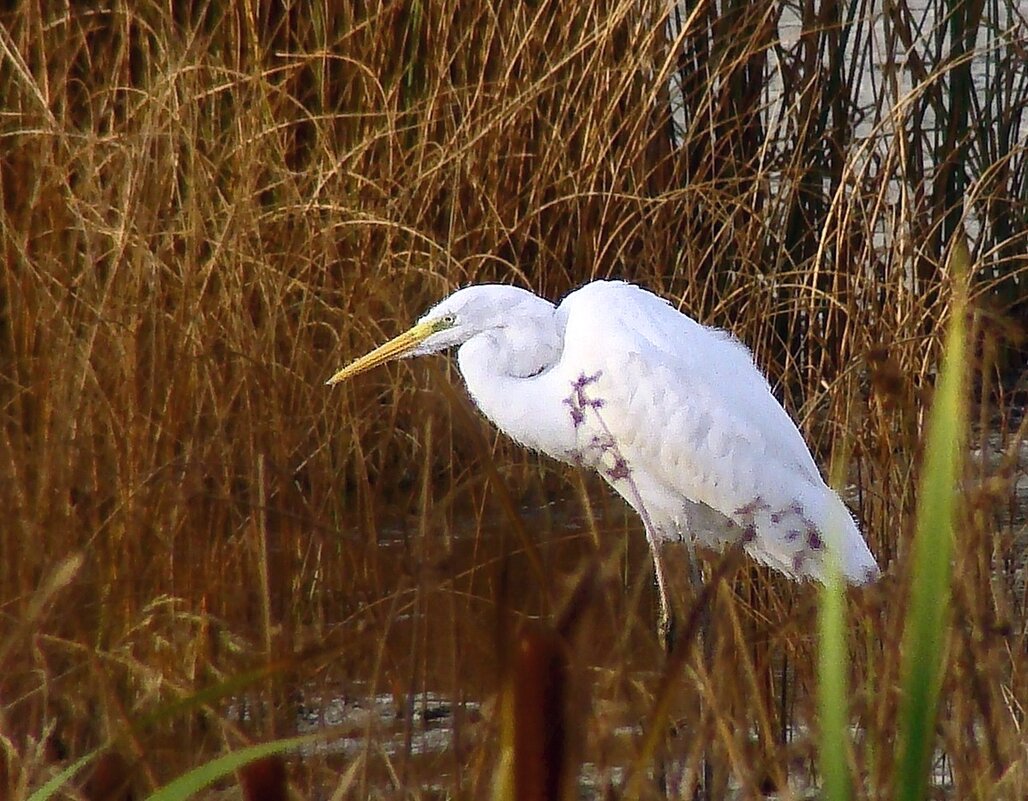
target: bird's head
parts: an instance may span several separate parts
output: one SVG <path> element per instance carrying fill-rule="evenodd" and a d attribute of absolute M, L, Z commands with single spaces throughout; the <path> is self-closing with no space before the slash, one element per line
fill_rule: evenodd
<path fill-rule="evenodd" d="M 542 304 L 552 312 L 552 305 L 527 291 L 516 287 L 501 285 L 479 285 L 458 290 L 430 309 L 410 329 L 354 361 L 334 374 L 326 383 L 333 385 L 360 374 L 388 361 L 431 354 L 461 345 L 475 335 L 494 329 L 503 328 L 518 316 L 519 307 L 535 308 L 537 304 Z"/>

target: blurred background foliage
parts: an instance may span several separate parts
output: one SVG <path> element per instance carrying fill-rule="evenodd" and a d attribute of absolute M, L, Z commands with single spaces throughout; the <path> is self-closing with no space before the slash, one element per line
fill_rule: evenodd
<path fill-rule="evenodd" d="M 1025 698 L 1024 425 L 1028 259 L 1028 19 L 1014 0 L 819 3 L 494 0 L 359 2 L 100 2 L 61 5 L 30 0 L 0 7 L 0 481 L 0 722 L 13 764 L 30 764 L 25 738 L 40 738 L 57 719 L 74 749 L 126 733 L 143 754 L 135 715 L 260 661 L 325 642 L 345 649 L 335 668 L 346 677 L 399 682 L 384 651 L 400 608 L 424 614 L 433 592 L 447 599 L 443 620 L 415 623 L 449 643 L 417 663 L 420 684 L 474 696 L 495 683 L 489 670 L 462 672 L 469 660 L 490 664 L 491 581 L 479 577 L 508 541 L 479 550 L 483 522 L 499 515 L 485 476 L 496 474 L 513 504 L 542 510 L 554 583 L 589 550 L 598 524 L 621 532 L 636 525 L 589 479 L 508 446 L 437 376 L 405 364 L 330 392 L 321 383 L 338 365 L 400 329 L 448 290 L 477 281 L 515 282 L 553 299 L 592 278 L 624 277 L 661 293 L 703 322 L 727 327 L 748 344 L 824 465 L 844 440 L 851 454 L 848 496 L 882 565 L 901 563 L 908 538 L 925 403 L 930 396 L 953 288 L 945 269 L 948 243 L 965 232 L 971 247 L 974 453 L 967 479 L 967 529 L 955 574 L 976 662 L 992 679 L 957 718 L 993 732 L 990 775 L 1012 759 L 1024 710 L 1005 718 L 1011 698 Z M 734 595 L 753 626 L 790 620 L 767 646 L 802 656 L 808 603 L 752 569 Z M 228 738 L 226 721 L 181 722 L 167 741 L 202 746 Z M 863 724 L 884 736 L 890 716 L 887 692 L 861 710 Z M 783 723 L 797 713 L 770 678 L 766 713 Z M 885 648 L 899 649 L 886 591 L 876 614 Z M 529 612 L 554 590 L 531 584 L 520 601 Z M 804 694 L 811 668 L 791 666 L 781 674 Z M 554 500 L 570 518 L 552 519 Z"/>

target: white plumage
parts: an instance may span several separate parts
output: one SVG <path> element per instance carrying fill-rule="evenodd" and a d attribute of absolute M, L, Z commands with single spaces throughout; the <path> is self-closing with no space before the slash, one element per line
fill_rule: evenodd
<path fill-rule="evenodd" d="M 661 542 L 679 538 L 717 547 L 738 541 L 752 557 L 794 578 L 823 578 L 828 545 L 834 545 L 844 577 L 857 584 L 877 578 L 878 568 L 851 514 L 823 479 L 798 429 L 772 394 L 746 347 L 726 332 L 700 325 L 649 291 L 624 282 L 595 281 L 569 294 L 558 307 L 525 290 L 501 285 L 472 286 L 457 291 L 429 311 L 414 328 L 338 372 L 328 383 L 335 383 L 392 358 L 423 355 L 459 345 L 458 365 L 475 403 L 496 426 L 525 446 L 597 470 L 642 517 L 657 561 L 658 580 L 664 593 L 658 549 Z"/>

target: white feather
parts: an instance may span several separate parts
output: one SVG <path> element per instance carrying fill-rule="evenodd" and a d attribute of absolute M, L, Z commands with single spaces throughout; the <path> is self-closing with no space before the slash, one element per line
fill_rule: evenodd
<path fill-rule="evenodd" d="M 823 480 L 799 430 L 775 398 L 747 348 L 727 332 L 701 325 L 650 292 L 623 282 L 595 281 L 568 295 L 558 307 L 525 290 L 499 285 L 473 286 L 457 291 L 428 312 L 412 331 L 418 346 L 403 351 L 405 334 L 332 377 L 333 382 L 391 357 L 426 354 L 459 345 L 458 364 L 472 398 L 487 417 L 516 441 L 557 458 L 594 468 L 640 513 L 654 547 L 662 540 L 684 538 L 716 547 L 739 541 L 753 557 L 793 577 L 824 578 L 827 547 L 833 545 L 845 577 L 859 583 L 876 578 L 879 570 L 850 512 Z"/>

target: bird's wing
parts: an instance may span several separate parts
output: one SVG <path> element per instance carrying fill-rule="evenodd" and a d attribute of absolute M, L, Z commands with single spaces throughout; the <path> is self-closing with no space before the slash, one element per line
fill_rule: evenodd
<path fill-rule="evenodd" d="M 568 296 L 560 308 L 566 319 L 563 365 L 570 385 L 582 460 L 602 471 L 609 482 L 660 531 L 672 525 L 686 528 L 691 536 L 704 541 L 724 540 L 711 530 L 707 508 L 731 521 L 750 554 L 790 575 L 822 577 L 824 541 L 831 535 L 839 545 L 845 574 L 861 581 L 875 564 L 846 507 L 824 483 L 800 432 L 773 395 L 746 347 L 726 333 L 697 324 L 653 294 L 629 284 L 598 281 Z"/>

